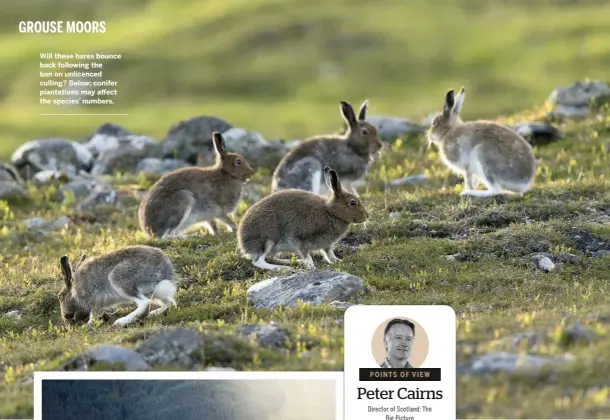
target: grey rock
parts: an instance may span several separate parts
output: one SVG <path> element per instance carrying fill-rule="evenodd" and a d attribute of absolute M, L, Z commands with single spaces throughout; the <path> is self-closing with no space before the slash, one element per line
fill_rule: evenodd
<path fill-rule="evenodd" d="M 328 305 L 334 308 L 345 309 L 343 310 L 355 305 L 345 302 L 337 301 L 333 301 Z"/>
<path fill-rule="evenodd" d="M 365 120 L 377 128 L 380 138 L 384 141 L 393 141 L 402 136 L 412 134 L 421 134 L 426 131 L 426 127 L 424 126 L 402 118 L 390 116 L 368 116 Z"/>
<path fill-rule="evenodd" d="M 47 184 L 54 181 L 67 182 L 76 179 L 76 175 L 60 171 L 50 170 L 43 170 L 33 175 L 33 180 L 36 184 L 41 185 Z"/>
<path fill-rule="evenodd" d="M 65 364 L 60 370 L 69 371 L 86 371 L 95 364 L 100 362 L 114 365 L 118 364 L 122 365 L 123 370 L 130 371 L 139 371 L 151 369 L 150 367 L 138 352 L 115 345 L 102 345 L 91 348 L 85 353 L 75 357 Z"/>
<path fill-rule="evenodd" d="M 202 363 L 204 355 L 203 348 L 204 341 L 197 331 L 191 329 L 180 327 L 163 330 L 138 345 L 136 349 L 149 364 L 154 365 L 174 365 L 189 369 L 198 363 Z"/>
<path fill-rule="evenodd" d="M 197 155 L 201 153 L 209 155 L 213 153 L 212 135 L 215 131 L 223 133 L 232 128 L 231 124 L 217 117 L 211 116 L 197 116 L 179 122 L 170 127 L 165 137 L 161 142 L 161 157 L 173 158 L 185 160 L 191 163 L 195 163 L 197 159 Z"/>
<path fill-rule="evenodd" d="M 463 262 L 468 260 L 468 257 L 461 253 L 455 253 L 457 254 L 448 255 L 447 254 L 446 259 L 450 261 Z"/>
<path fill-rule="evenodd" d="M 107 184 L 96 184 L 91 191 L 87 197 L 76 205 L 76 209 L 80 211 L 84 210 L 88 210 L 100 205 L 115 205 L 118 200 L 118 195 L 115 189 L 111 186 Z"/>
<path fill-rule="evenodd" d="M 38 229 L 39 232 L 45 233 L 61 229 L 67 226 L 70 222 L 69 217 L 64 215 L 57 219 L 52 221 L 47 221 L 42 218 L 32 218 L 23 220 L 23 222 L 28 229 Z"/>
<path fill-rule="evenodd" d="M 23 316 L 22 315 L 21 311 L 17 310 L 13 310 L 8 312 L 4 315 L 7 317 L 19 319 Z"/>
<path fill-rule="evenodd" d="M 606 255 L 610 254 L 610 250 L 602 249 L 604 250 L 600 250 L 592 252 L 591 256 L 594 258 L 599 258 L 605 255 Z"/>
<path fill-rule="evenodd" d="M 19 184 L 23 181 L 20 176 L 18 170 L 11 165 L 7 164 L 0 164 L 0 182 L 4 182 L 17 183 Z"/>
<path fill-rule="evenodd" d="M 237 328 L 237 332 L 249 340 L 253 340 L 260 345 L 271 347 L 285 347 L 289 337 L 287 331 L 275 325 L 243 325 Z"/>
<path fill-rule="evenodd" d="M 272 141 L 265 140 L 262 135 L 256 132 L 234 127 L 222 133 L 227 151 L 241 154 L 245 157 L 250 165 L 254 167 L 265 167 L 274 168 L 284 155 L 287 153 L 288 149 L 283 142 L 278 140 Z"/>
<path fill-rule="evenodd" d="M 509 372 L 522 371 L 532 373 L 550 364 L 560 364 L 568 362 L 574 359 L 574 356 L 570 355 L 551 357 L 523 354 L 516 354 L 504 352 L 496 352 L 487 354 L 477 357 L 469 362 L 459 365 L 457 371 L 458 374 L 467 374 L 478 375 L 495 373 L 500 372 Z"/>
<path fill-rule="evenodd" d="M 323 270 L 313 270 L 304 272 L 299 272 L 288 276 L 276 277 L 254 284 L 247 291 L 247 297 L 256 308 L 266 308 L 295 306 L 300 301 L 317 305 L 332 301 L 346 301 L 358 293 L 365 290 L 365 285 L 363 279 L 347 273 Z"/>
<path fill-rule="evenodd" d="M 23 223 L 28 229 L 33 228 L 39 227 L 47 223 L 45 219 L 38 217 L 34 218 L 31 218 L 23 220 Z"/>
<path fill-rule="evenodd" d="M 548 100 L 552 106 L 551 114 L 560 116 L 569 117 L 586 116 L 590 113 L 592 103 L 600 104 L 610 101 L 610 85 L 602 81 L 580 81 L 573 84 L 555 89 L 549 96 Z"/>
<path fill-rule="evenodd" d="M 562 344 L 566 345 L 575 344 L 583 342 L 590 342 L 596 337 L 595 334 L 586 329 L 582 324 L 576 322 L 564 328 L 561 332 L 561 340 Z"/>
<path fill-rule="evenodd" d="M 400 218 L 401 216 L 401 212 L 395 211 L 396 212 L 391 212 L 389 215 L 389 217 L 393 219 Z"/>
<path fill-rule="evenodd" d="M 15 182 L 7 181 L 0 181 L 0 200 L 11 201 L 15 199 L 19 199 L 28 198 L 29 194 L 22 186 Z"/>
<path fill-rule="evenodd" d="M 27 142 L 20 147 L 12 154 L 11 161 L 14 166 L 20 171 L 21 176 L 27 179 L 31 179 L 35 173 L 45 170 L 60 171 L 75 174 L 82 170 L 89 171 L 93 164 L 94 159 L 92 154 L 87 148 L 80 144 L 69 140 L 53 138 L 51 139 L 40 139 Z"/>
<path fill-rule="evenodd" d="M 211 366 L 207 368 L 206 367 L 205 371 L 227 372 L 232 372 L 237 371 L 233 368 L 229 367 L 221 367 Z"/>
<path fill-rule="evenodd" d="M 135 173 L 138 174 L 142 172 L 146 173 L 157 174 L 163 174 L 171 172 L 177 169 L 185 167 L 190 166 L 188 162 L 182 160 L 176 159 L 164 159 L 162 160 L 158 158 L 143 158 L 138 164 L 135 169 Z"/>
<path fill-rule="evenodd" d="M 394 179 L 390 181 L 390 185 L 393 186 L 397 186 L 407 184 L 418 185 L 422 185 L 426 183 L 427 181 L 427 176 L 424 174 L 419 174 L 417 175 L 413 175 L 402 178 Z"/>
<path fill-rule="evenodd" d="M 573 254 L 566 252 L 560 252 L 557 254 L 557 258 L 561 261 L 566 263 L 577 264 L 580 262 L 580 258 L 577 256 Z"/>
<path fill-rule="evenodd" d="M 117 172 L 126 173 L 134 173 L 141 160 L 148 157 L 158 157 L 160 149 L 159 143 L 148 143 L 139 148 L 128 145 L 115 148 L 108 149 L 101 153 L 91 171 L 91 175 L 110 175 Z"/>
<path fill-rule="evenodd" d="M 58 189 L 56 194 L 56 198 L 59 202 L 63 202 L 67 197 L 69 195 L 73 196 L 75 200 L 80 200 L 89 196 L 93 190 L 99 183 L 99 181 L 95 179 L 79 178 L 64 184 Z"/>
<path fill-rule="evenodd" d="M 561 132 L 555 127 L 550 124 L 542 122 L 537 122 L 523 121 L 525 122 L 520 122 L 514 125 L 513 128 L 516 132 L 527 140 L 532 146 L 543 146 L 559 140 L 562 138 Z"/>
<path fill-rule="evenodd" d="M 551 259 L 546 255 L 542 253 L 536 253 L 532 255 L 531 254 L 532 261 L 533 260 L 537 267 L 547 272 L 553 271 L 555 269 L 555 265 Z"/>
<path fill-rule="evenodd" d="M 158 142 L 154 139 L 150 137 L 142 135 L 138 135 L 131 132 L 116 124 L 110 123 L 105 123 L 89 136 L 83 145 L 91 152 L 94 157 L 97 157 L 105 152 L 115 149 L 143 149 L 150 146 L 158 146 Z"/>

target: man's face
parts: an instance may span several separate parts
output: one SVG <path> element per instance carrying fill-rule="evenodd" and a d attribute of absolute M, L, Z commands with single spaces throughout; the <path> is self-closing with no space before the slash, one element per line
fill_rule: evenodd
<path fill-rule="evenodd" d="M 404 324 L 395 324 L 389 329 L 386 341 L 386 349 L 389 355 L 397 359 L 402 360 L 407 359 L 410 353 L 413 341 L 413 330 L 408 326 Z"/>

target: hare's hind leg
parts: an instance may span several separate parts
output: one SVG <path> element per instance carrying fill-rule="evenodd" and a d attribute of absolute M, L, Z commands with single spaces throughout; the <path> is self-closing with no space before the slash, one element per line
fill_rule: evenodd
<path fill-rule="evenodd" d="M 252 262 L 254 266 L 263 269 L 280 269 L 287 267 L 280 265 L 271 264 L 266 261 L 267 256 L 268 256 L 276 244 L 272 241 L 268 240 L 266 242 L 264 251 L 260 255 L 252 257 Z"/>
<path fill-rule="evenodd" d="M 183 190 L 173 195 L 170 199 L 166 201 L 168 206 L 167 213 L 171 218 L 180 217 L 173 228 L 168 228 L 161 238 L 173 238 L 180 237 L 181 233 L 190 226 L 190 218 L 196 201 L 191 191 Z"/>
<path fill-rule="evenodd" d="M 237 226 L 236 225 L 231 218 L 227 215 L 223 215 L 217 218 L 227 227 L 227 228 L 231 233 L 237 230 Z"/>
<path fill-rule="evenodd" d="M 123 326 L 127 326 L 135 321 L 144 317 L 148 314 L 151 300 L 144 296 L 142 295 L 137 297 L 133 297 L 130 299 L 137 304 L 137 308 L 132 312 L 125 316 L 116 320 L 113 325 Z"/>

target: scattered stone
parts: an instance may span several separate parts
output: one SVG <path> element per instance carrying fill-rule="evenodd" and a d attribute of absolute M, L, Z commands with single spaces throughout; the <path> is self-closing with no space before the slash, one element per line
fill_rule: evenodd
<path fill-rule="evenodd" d="M 91 348 L 84 354 L 79 355 L 73 358 L 64 365 L 60 370 L 67 371 L 86 371 L 97 363 L 102 363 L 114 365 L 120 364 L 122 369 L 128 371 L 139 371 L 151 369 L 150 367 L 138 352 L 115 345 L 102 345 Z"/>
<path fill-rule="evenodd" d="M 24 225 L 29 229 L 34 229 L 36 228 L 43 233 L 47 232 L 61 229 L 67 226 L 70 222 L 69 217 L 64 215 L 57 219 L 52 221 L 47 221 L 44 219 L 39 217 L 35 218 L 31 218 L 23 220 Z"/>
<path fill-rule="evenodd" d="M 28 192 L 22 187 L 18 183 L 9 181 L 0 181 L 0 200 L 9 201 L 17 199 L 29 198 Z"/>
<path fill-rule="evenodd" d="M 606 214 L 602 214 L 604 215 L 601 215 L 594 220 L 596 223 L 605 224 L 610 224 L 610 215 Z"/>
<path fill-rule="evenodd" d="M 577 256 L 573 254 L 565 252 L 560 252 L 557 254 L 557 258 L 561 261 L 566 263 L 577 264 L 580 262 L 580 258 Z"/>
<path fill-rule="evenodd" d="M 21 319 L 22 315 L 22 313 L 18 310 L 13 310 L 6 313 L 5 316 L 11 318 Z"/>
<path fill-rule="evenodd" d="M 272 142 L 265 140 L 261 134 L 240 128 L 234 127 L 223 133 L 222 133 L 227 151 L 241 154 L 247 159 L 249 164 L 254 167 L 267 167 L 272 168 L 276 166 L 284 155 L 287 153 L 288 149 L 283 142 L 277 140 Z"/>
<path fill-rule="evenodd" d="M 590 81 L 580 82 L 580 81 L 568 86 L 563 86 L 556 89 L 551 93 L 548 99 L 552 106 L 551 114 L 564 117 L 571 117 L 586 116 L 590 113 L 592 105 L 600 105 L 610 100 L 610 87 L 607 83 L 600 81 Z"/>
<path fill-rule="evenodd" d="M 158 146 L 158 142 L 154 139 L 150 137 L 141 135 L 137 135 L 116 124 L 110 123 L 105 123 L 97 129 L 91 134 L 83 145 L 91 152 L 95 158 L 107 151 L 115 149 L 142 149 L 151 145 Z"/>
<path fill-rule="evenodd" d="M 56 198 L 58 202 L 63 202 L 69 194 L 75 198 L 73 199 L 79 200 L 89 196 L 99 181 L 94 179 L 80 178 L 63 184 L 57 191 Z"/>
<path fill-rule="evenodd" d="M 259 345 L 271 347 L 285 347 L 289 339 L 287 331 L 275 325 L 245 325 L 238 327 L 237 332 L 247 338 L 247 339 L 256 341 Z"/>
<path fill-rule="evenodd" d="M 544 146 L 561 139 L 562 135 L 558 129 L 550 124 L 542 122 L 532 122 L 526 121 L 515 124 L 513 128 L 516 132 L 527 140 L 532 146 Z"/>
<path fill-rule="evenodd" d="M 344 310 L 355 305 L 346 302 L 334 301 L 328 305 L 335 308 L 344 309 Z"/>
<path fill-rule="evenodd" d="M 515 354 L 502 352 L 491 353 L 480 356 L 469 362 L 459 366 L 457 370 L 458 374 L 467 374 L 478 375 L 495 373 L 500 372 L 508 372 L 523 371 L 531 373 L 536 371 L 547 365 L 565 363 L 574 359 L 574 355 L 551 357 L 523 354 Z"/>
<path fill-rule="evenodd" d="M 524 342 L 526 343 L 525 346 L 528 350 L 536 350 L 539 343 L 542 343 L 543 339 L 543 334 L 536 332 L 524 332 L 522 333 L 518 333 L 513 336 L 508 338 L 511 348 L 517 350 L 522 347 Z"/>
<path fill-rule="evenodd" d="M 72 174 L 77 174 L 80 170 L 89 171 L 93 164 L 94 160 L 93 156 L 89 150 L 81 144 L 69 140 L 54 138 L 49 139 L 40 139 L 27 142 L 17 149 L 13 154 L 11 158 L 11 162 L 19 171 L 22 177 L 26 179 L 32 179 L 33 175 L 41 171 L 48 170 L 66 172 Z"/>
<path fill-rule="evenodd" d="M 567 233 L 571 240 L 575 242 L 578 250 L 590 257 L 597 258 L 608 253 L 610 250 L 610 241 L 605 239 L 586 230 L 574 228 Z"/>
<path fill-rule="evenodd" d="M 267 308 L 296 306 L 299 301 L 319 305 L 329 301 L 346 301 L 356 294 L 365 290 L 364 281 L 360 278 L 347 273 L 323 270 L 313 270 L 304 272 L 299 272 L 288 276 L 276 277 L 254 284 L 247 290 L 247 297 L 256 308 Z"/>
<path fill-rule="evenodd" d="M 395 179 L 390 181 L 390 185 L 393 186 L 397 186 L 407 184 L 418 185 L 422 185 L 426 183 L 427 181 L 427 176 L 424 174 L 420 174 L 418 175 L 413 175 L 402 178 Z"/>
<path fill-rule="evenodd" d="M 177 169 L 185 167 L 190 166 L 188 162 L 178 159 L 164 159 L 162 160 L 158 158 L 148 157 L 140 160 L 135 169 L 135 173 L 138 174 L 142 172 L 146 173 L 157 174 L 163 174 L 171 172 Z"/>
<path fill-rule="evenodd" d="M 163 330 L 149 338 L 137 346 L 136 351 L 141 354 L 145 361 L 152 365 L 175 365 L 186 368 L 190 368 L 204 360 L 203 339 L 197 331 L 191 329 L 180 327 Z"/>
<path fill-rule="evenodd" d="M 400 218 L 401 216 L 401 212 L 395 211 L 396 212 L 391 212 L 389 215 L 389 217 L 393 219 Z"/>
<path fill-rule="evenodd" d="M 99 205 L 115 205 L 118 200 L 118 196 L 116 190 L 111 186 L 107 184 L 96 184 L 90 193 L 84 200 L 80 202 L 76 205 L 76 209 L 80 211 L 90 209 Z"/>
<path fill-rule="evenodd" d="M 159 143 L 148 143 L 139 148 L 128 146 L 108 149 L 100 154 L 91 172 L 92 175 L 110 175 L 117 172 L 128 173 L 133 173 L 136 169 L 142 159 L 149 157 L 156 157 L 159 153 Z"/>
<path fill-rule="evenodd" d="M 470 311 L 473 312 L 485 312 L 493 310 L 495 308 L 492 306 L 488 306 L 474 305 L 470 307 Z"/>
<path fill-rule="evenodd" d="M 23 182 L 16 168 L 11 165 L 7 164 L 0 164 L 0 182 L 18 183 L 19 184 Z"/>
<path fill-rule="evenodd" d="M 191 163 L 196 163 L 198 153 L 205 153 L 213 155 L 212 133 L 216 131 L 222 133 L 227 131 L 232 128 L 231 124 L 217 117 L 211 116 L 197 116 L 179 122 L 170 127 L 167 134 L 161 143 L 161 157 L 180 159 L 187 161 Z"/>
<path fill-rule="evenodd" d="M 35 173 L 33 177 L 34 182 L 40 185 L 47 184 L 53 182 L 58 182 L 65 183 L 71 180 L 75 179 L 75 174 L 69 174 L 65 172 L 52 170 L 45 170 Z"/>
<path fill-rule="evenodd" d="M 539 268 L 547 272 L 549 272 L 555 269 L 555 265 L 551 259 L 546 255 L 540 254 L 542 253 L 536 253 L 538 254 L 533 254 L 531 257 L 534 262 L 537 266 Z"/>
<path fill-rule="evenodd" d="M 32 228 L 39 227 L 45 224 L 46 223 L 45 219 L 38 217 L 34 218 L 31 218 L 23 220 L 24 225 L 29 229 Z"/>
<path fill-rule="evenodd" d="M 450 261 L 463 262 L 467 261 L 468 259 L 469 258 L 465 255 L 461 253 L 454 253 L 456 254 L 448 255 L 447 254 L 446 259 Z"/>
<path fill-rule="evenodd" d="M 366 121 L 377 128 L 380 138 L 384 141 L 392 142 L 404 135 L 419 134 L 425 133 L 426 127 L 422 125 L 412 122 L 402 118 L 390 116 L 367 116 Z"/>
<path fill-rule="evenodd" d="M 578 344 L 584 342 L 588 342 L 594 339 L 595 335 L 591 332 L 586 329 L 582 324 L 576 322 L 563 329 L 560 334 L 558 340 L 561 344 L 566 345 Z"/>

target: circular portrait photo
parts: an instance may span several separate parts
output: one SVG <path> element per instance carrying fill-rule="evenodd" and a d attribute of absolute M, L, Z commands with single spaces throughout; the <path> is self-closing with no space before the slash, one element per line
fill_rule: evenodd
<path fill-rule="evenodd" d="M 383 321 L 375 331 L 372 338 L 372 354 L 379 367 L 384 368 L 419 368 L 424 362 L 428 354 L 429 344 L 428 337 L 424 329 L 418 323 L 411 319 L 400 317 L 396 317 Z"/>

